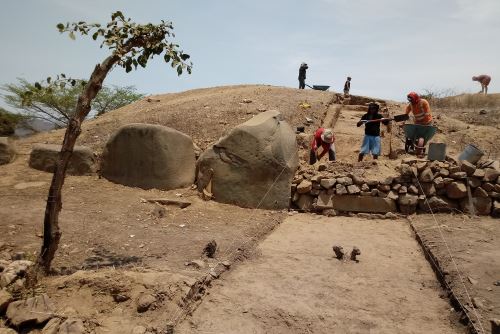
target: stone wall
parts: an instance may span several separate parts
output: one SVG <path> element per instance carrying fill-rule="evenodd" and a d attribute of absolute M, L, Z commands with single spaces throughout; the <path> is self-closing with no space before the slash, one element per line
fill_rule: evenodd
<path fill-rule="evenodd" d="M 475 214 L 500 216 L 500 167 L 498 161 L 490 161 L 477 166 L 464 162 L 458 163 L 452 160 L 444 162 L 407 158 L 401 162 L 395 175 L 379 179 L 368 179 L 352 173 L 338 173 L 324 170 L 312 173 L 301 169 L 294 178 L 291 189 L 292 195 L 292 206 L 301 210 L 321 212 L 330 215 L 336 212 L 365 212 L 376 213 L 399 212 L 406 214 L 411 214 L 417 212 L 470 212 L 470 203 L 468 195 L 468 184 L 471 193 Z"/>

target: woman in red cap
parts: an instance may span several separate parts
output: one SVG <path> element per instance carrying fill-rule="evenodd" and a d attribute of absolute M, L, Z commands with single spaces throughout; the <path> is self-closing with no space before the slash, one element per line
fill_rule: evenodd
<path fill-rule="evenodd" d="M 418 94 L 414 92 L 410 92 L 407 96 L 409 103 L 406 109 L 406 114 L 413 113 L 415 121 L 415 124 L 422 125 L 430 125 L 432 122 L 432 118 L 430 106 L 427 100 L 421 98 Z"/>

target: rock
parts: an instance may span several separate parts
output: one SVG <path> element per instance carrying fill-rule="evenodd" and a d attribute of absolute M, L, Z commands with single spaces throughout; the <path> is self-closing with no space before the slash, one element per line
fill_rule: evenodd
<path fill-rule="evenodd" d="M 496 182 L 497 178 L 500 176 L 500 172 L 497 170 L 489 168 L 488 168 L 484 170 L 485 172 L 485 174 L 483 178 L 483 181 L 488 182 Z"/>
<path fill-rule="evenodd" d="M 112 294 L 113 300 L 117 303 L 121 303 L 126 301 L 130 299 L 131 298 L 127 295 L 122 293 Z"/>
<path fill-rule="evenodd" d="M 450 177 L 456 180 L 458 180 L 465 179 L 467 176 L 468 175 L 464 172 L 459 171 L 461 172 L 456 172 L 451 174 Z"/>
<path fill-rule="evenodd" d="M 436 194 L 436 190 L 433 183 L 421 183 L 421 186 L 424 194 L 429 197 L 430 196 L 432 196 Z"/>
<path fill-rule="evenodd" d="M 392 190 L 387 194 L 387 198 L 394 200 L 398 200 L 399 196 L 397 192 L 393 190 Z"/>
<path fill-rule="evenodd" d="M 15 150 L 13 145 L 11 141 L 9 141 L 8 137 L 0 137 L 0 165 L 8 164 L 9 163 L 14 159 L 15 155 Z"/>
<path fill-rule="evenodd" d="M 12 302 L 13 300 L 12 295 L 7 291 L 2 289 L 1 291 L 0 289 L 0 315 L 3 315 L 7 308 L 11 301 Z"/>
<path fill-rule="evenodd" d="M 342 260 L 344 259 L 345 253 L 342 246 L 341 246 L 336 245 L 332 246 L 333 251 L 337 259 Z"/>
<path fill-rule="evenodd" d="M 14 327 L 21 327 L 28 323 L 41 324 L 49 320 L 54 316 L 55 309 L 47 294 L 42 294 L 25 300 L 21 300 L 10 303 L 7 309 L 6 316 Z"/>
<path fill-rule="evenodd" d="M 9 328 L 0 328 L 0 334 L 16 334 L 18 333 L 14 330 Z"/>
<path fill-rule="evenodd" d="M 434 175 L 431 169 L 430 168 L 426 168 L 420 173 L 419 180 L 422 182 L 432 182 L 434 178 Z"/>
<path fill-rule="evenodd" d="M 361 190 L 361 191 L 365 192 L 369 192 L 370 190 L 370 186 L 369 188 L 368 184 L 364 183 L 363 185 L 362 183 Z"/>
<path fill-rule="evenodd" d="M 406 186 L 401 186 L 398 192 L 400 194 L 406 194 L 408 191 Z"/>
<path fill-rule="evenodd" d="M 308 194 L 303 194 L 301 195 L 300 195 L 298 200 L 295 203 L 296 206 L 301 210 L 302 210 L 306 211 L 311 209 L 313 204 L 313 196 L 312 196 Z"/>
<path fill-rule="evenodd" d="M 393 212 L 397 211 L 395 201 L 388 198 L 347 195 L 333 195 L 332 198 L 332 205 L 334 209 L 338 211 L 349 212 L 357 212 L 380 213 Z"/>
<path fill-rule="evenodd" d="M 461 171 L 461 168 L 459 166 L 455 165 L 451 166 L 447 169 L 449 169 L 449 173 L 451 174 L 456 173 Z"/>
<path fill-rule="evenodd" d="M 321 172 L 322 171 L 328 170 L 327 169 L 327 164 L 325 163 L 320 163 L 317 168 L 317 170 Z"/>
<path fill-rule="evenodd" d="M 360 194 L 362 196 L 372 196 L 372 192 L 370 191 L 361 191 Z"/>
<path fill-rule="evenodd" d="M 473 197 L 472 200 L 477 215 L 488 215 L 491 213 L 492 209 L 492 198 Z M 460 201 L 460 206 L 462 211 L 469 213 L 470 213 L 469 206 L 469 202 L 468 198 L 465 198 Z"/>
<path fill-rule="evenodd" d="M 493 204 L 492 213 L 491 213 L 493 217 L 500 217 L 500 201 L 496 200 L 495 200 Z"/>
<path fill-rule="evenodd" d="M 320 182 L 321 187 L 328 189 L 332 188 L 335 184 L 336 183 L 336 179 L 334 178 L 324 178 L 326 179 L 322 179 Z"/>
<path fill-rule="evenodd" d="M 137 301 L 137 312 L 141 313 L 145 312 L 150 309 L 150 308 L 156 301 L 156 297 L 152 295 L 147 293 L 142 293 L 144 294 L 141 294 Z"/>
<path fill-rule="evenodd" d="M 411 165 L 405 164 L 404 163 L 399 166 L 399 171 L 402 177 L 410 178 L 414 176 L 412 170 L 410 166 Z"/>
<path fill-rule="evenodd" d="M 266 111 L 235 127 L 227 136 L 222 138 L 203 153 L 200 157 L 197 164 L 198 172 L 198 190 L 204 189 L 210 180 L 206 176 L 211 174 L 210 170 L 213 170 L 212 187 L 215 200 L 244 207 L 255 208 L 260 204 L 259 208 L 268 209 L 281 209 L 289 207 L 290 185 L 298 165 L 298 154 L 294 132 L 278 111 Z"/>
<path fill-rule="evenodd" d="M 313 176 L 312 176 L 310 180 L 314 184 L 318 183 L 325 177 L 321 174 L 317 174 Z"/>
<path fill-rule="evenodd" d="M 352 249 L 350 256 L 350 260 L 357 262 L 359 262 L 359 260 L 357 260 L 357 256 L 360 255 L 361 255 L 360 249 L 357 247 L 353 247 L 353 251 Z"/>
<path fill-rule="evenodd" d="M 337 178 L 337 183 L 344 186 L 348 186 L 353 184 L 353 182 L 352 178 L 348 177 L 339 177 L 341 178 Z"/>
<path fill-rule="evenodd" d="M 343 185 L 339 183 L 337 183 L 336 186 L 336 194 L 339 195 L 344 195 L 348 193 L 346 187 Z"/>
<path fill-rule="evenodd" d="M 472 302 L 474 307 L 477 308 L 482 308 L 480 309 L 484 308 L 484 305 L 479 298 L 475 297 L 472 297 Z"/>
<path fill-rule="evenodd" d="M 473 188 L 475 188 L 481 185 L 481 180 L 475 177 L 471 177 L 468 179 L 469 185 Z"/>
<path fill-rule="evenodd" d="M 491 329 L 491 334 L 500 334 L 500 319 L 490 319 Z"/>
<path fill-rule="evenodd" d="M 495 190 L 495 185 L 491 183 L 487 182 L 482 184 L 481 189 L 482 187 L 485 191 L 490 192 Z"/>
<path fill-rule="evenodd" d="M 159 125 L 133 123 L 121 127 L 107 142 L 102 155 L 101 174 L 110 181 L 128 186 L 149 189 L 153 188 L 167 190 L 179 188 L 191 185 L 194 181 L 195 175 L 195 155 L 192 141 L 190 137 L 174 129 Z"/>
<path fill-rule="evenodd" d="M 188 262 L 187 263 L 186 261 L 185 266 L 189 266 L 194 268 L 196 269 L 200 269 L 205 268 L 205 262 L 202 260 L 193 260 Z"/>
<path fill-rule="evenodd" d="M 441 168 L 439 171 L 439 175 L 441 175 L 443 177 L 448 177 L 450 174 L 449 170 L 444 168 Z"/>
<path fill-rule="evenodd" d="M 441 176 L 437 176 L 439 177 L 434 178 L 433 182 L 435 186 L 435 187 L 439 189 L 444 188 L 445 185 L 444 182 L 443 178 Z"/>
<path fill-rule="evenodd" d="M 67 319 L 60 325 L 58 334 L 81 334 L 85 333 L 85 328 L 82 320 L 78 319 Z"/>
<path fill-rule="evenodd" d="M 464 184 L 460 182 L 453 182 L 446 186 L 446 193 L 449 198 L 454 199 L 459 199 L 464 198 L 467 194 L 467 190 L 465 184 Z"/>
<path fill-rule="evenodd" d="M 398 201 L 398 202 L 400 205 L 409 206 L 416 206 L 418 203 L 418 196 L 414 195 L 407 194 L 405 195 L 400 195 Z"/>
<path fill-rule="evenodd" d="M 485 172 L 484 169 L 482 169 L 476 168 L 472 176 L 477 178 L 481 179 L 485 176 Z"/>
<path fill-rule="evenodd" d="M 210 258 L 212 258 L 214 257 L 217 250 L 217 242 L 214 240 L 210 240 L 205 246 L 202 252 L 202 254 Z"/>
<path fill-rule="evenodd" d="M 483 188 L 479 187 L 477 187 L 474 191 L 472 195 L 474 196 L 472 197 L 488 197 L 488 192 L 486 192 Z"/>
<path fill-rule="evenodd" d="M 384 192 L 389 192 L 391 190 L 391 186 L 389 185 L 379 184 L 377 188 L 379 191 Z"/>
<path fill-rule="evenodd" d="M 389 187 L 392 183 L 394 179 L 394 178 L 390 176 L 388 177 L 387 177 L 380 181 L 380 184 L 383 185 L 389 185 Z"/>
<path fill-rule="evenodd" d="M 462 160 L 461 163 L 460 167 L 462 171 L 466 173 L 468 176 L 472 176 L 474 173 L 476 169 L 476 166 L 466 160 Z"/>
<path fill-rule="evenodd" d="M 48 322 L 43 328 L 41 334 L 58 334 L 59 328 L 61 323 L 61 319 L 57 318 L 53 318 L 48 321 Z"/>
<path fill-rule="evenodd" d="M 433 213 L 440 212 L 450 212 L 458 208 L 458 204 L 455 202 L 448 199 L 444 197 L 438 196 L 433 196 L 428 198 L 427 197 L 427 201 L 419 201 L 419 209 L 425 212 L 429 212 L 432 210 Z"/>
<path fill-rule="evenodd" d="M 327 209 L 322 211 L 322 215 L 330 217 L 337 216 L 337 214 L 336 210 L 332 209 Z"/>
<path fill-rule="evenodd" d="M 58 160 L 60 149 L 61 151 L 61 145 L 49 144 L 35 144 L 32 149 L 29 159 L 29 166 L 32 168 L 43 171 L 52 173 Z M 88 175 L 94 173 L 96 160 L 95 156 L 90 148 L 83 146 L 75 146 L 67 169 L 67 174 L 72 175 Z"/>
<path fill-rule="evenodd" d="M 397 183 L 398 184 L 394 184 L 392 187 L 392 190 L 396 191 L 397 193 L 402 186 L 401 184 Z"/>
<path fill-rule="evenodd" d="M 408 192 L 411 194 L 416 194 L 414 195 L 418 194 L 419 191 L 418 190 L 416 186 L 412 185 L 411 184 L 408 188 Z"/>
<path fill-rule="evenodd" d="M 371 192 L 371 196 L 375 196 L 374 197 L 379 195 L 379 190 L 377 189 L 372 189 Z"/>
<path fill-rule="evenodd" d="M 366 182 L 368 186 L 373 187 L 378 186 L 379 183 L 378 180 L 372 179 L 367 179 Z"/>
<path fill-rule="evenodd" d="M 358 186 L 356 185 L 349 185 L 348 187 L 347 185 L 347 190 L 349 194 L 353 195 L 355 194 L 359 194 L 360 192 L 360 190 Z"/>
<path fill-rule="evenodd" d="M 145 327 L 141 326 L 135 326 L 132 330 L 132 334 L 146 334 L 147 329 Z"/>
<path fill-rule="evenodd" d="M 0 288 L 6 287 L 16 280 L 19 276 L 23 276 L 27 269 L 35 263 L 27 260 L 19 260 L 11 262 L 5 269 L 0 277 Z"/>
<path fill-rule="evenodd" d="M 316 209 L 322 210 L 326 209 L 330 209 L 333 208 L 332 200 L 332 196 L 327 193 L 328 192 L 322 191 L 319 195 L 316 204 Z"/>
<path fill-rule="evenodd" d="M 307 180 L 303 180 L 297 187 L 297 191 L 299 194 L 303 194 L 308 193 L 312 190 L 312 182 L 311 182 Z"/>
<path fill-rule="evenodd" d="M 310 193 L 312 196 L 316 196 L 319 195 L 320 191 L 319 189 L 312 189 Z"/>
<path fill-rule="evenodd" d="M 427 162 L 425 161 L 420 161 L 415 164 L 416 169 L 417 167 L 418 172 L 421 172 L 427 168 Z"/>

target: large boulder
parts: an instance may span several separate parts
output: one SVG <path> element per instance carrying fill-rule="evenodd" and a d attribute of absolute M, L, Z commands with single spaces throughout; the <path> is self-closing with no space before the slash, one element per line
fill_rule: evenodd
<path fill-rule="evenodd" d="M 418 202 L 419 209 L 425 212 L 451 212 L 458 208 L 458 204 L 454 201 L 447 199 L 449 198 L 438 196 L 433 196 Z"/>
<path fill-rule="evenodd" d="M 15 151 L 13 147 L 13 144 L 9 141 L 7 137 L 0 137 L 0 165 L 6 164 L 10 163 L 13 159 L 15 155 Z"/>
<path fill-rule="evenodd" d="M 477 197 L 473 197 L 472 200 L 475 210 L 477 215 L 489 215 L 492 211 L 492 202 L 493 202 L 491 198 Z M 465 212 L 470 213 L 470 206 L 469 199 L 465 198 L 460 201 L 460 205 L 461 209 Z"/>
<path fill-rule="evenodd" d="M 123 185 L 148 189 L 154 188 L 166 190 L 179 188 L 191 185 L 194 181 L 195 173 L 195 154 L 192 140 L 189 136 L 174 129 L 159 125 L 134 123 L 123 126 L 109 139 L 103 152 L 101 167 L 101 175 L 109 180 Z"/>
<path fill-rule="evenodd" d="M 35 144 L 32 149 L 29 160 L 29 166 L 35 169 L 48 172 L 54 172 L 55 167 L 59 157 L 59 153 L 61 149 L 61 145 L 49 144 Z M 94 154 L 90 148 L 83 146 L 75 146 L 67 169 L 67 174 L 74 175 L 87 175 L 95 172 L 95 164 L 96 160 Z"/>
<path fill-rule="evenodd" d="M 200 157 L 197 164 L 199 190 L 204 189 L 211 180 L 212 184 L 212 192 L 216 201 L 233 204 L 244 207 L 274 209 L 289 207 L 291 182 L 298 165 L 298 155 L 295 134 L 289 124 L 283 120 L 280 112 L 272 110 L 257 115 L 248 121 L 235 127 L 227 136 L 222 138 L 203 153 Z"/>
<path fill-rule="evenodd" d="M 42 294 L 25 300 L 21 300 L 10 303 L 7 309 L 6 317 L 13 326 L 20 327 L 29 323 L 38 325 L 43 323 L 50 319 L 54 316 L 55 308 L 52 302 L 46 294 Z"/>

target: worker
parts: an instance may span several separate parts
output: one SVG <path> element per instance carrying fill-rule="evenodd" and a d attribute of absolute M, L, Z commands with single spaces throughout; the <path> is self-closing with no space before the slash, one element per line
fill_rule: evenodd
<path fill-rule="evenodd" d="M 306 70 L 308 69 L 308 65 L 306 63 L 302 63 L 299 68 L 299 74 L 298 78 L 299 82 L 299 89 L 303 89 L 305 88 Z"/>
<path fill-rule="evenodd" d="M 365 155 L 371 153 L 374 159 L 378 159 L 378 157 L 381 153 L 380 125 L 381 121 L 385 125 L 389 125 L 389 120 L 384 119 L 382 115 L 379 112 L 380 107 L 378 103 L 374 102 L 370 102 L 368 105 L 368 111 L 361 118 L 357 124 L 357 128 L 364 124 L 365 124 L 365 133 L 360 151 L 358 158 L 358 162 L 362 161 Z"/>
<path fill-rule="evenodd" d="M 329 157 L 329 161 L 335 161 L 336 159 L 335 145 L 334 144 L 335 138 L 332 129 L 326 129 L 321 127 L 316 130 L 311 144 L 310 159 L 309 163 L 312 165 L 318 160 L 319 160 L 328 152 Z M 322 151 L 319 155 L 317 151 L 319 147 L 322 147 Z"/>
<path fill-rule="evenodd" d="M 491 77 L 483 74 L 484 75 L 474 76 L 472 78 L 473 81 L 478 81 L 481 85 L 481 91 L 478 93 L 484 93 L 484 95 L 487 95 L 488 87 L 489 84 L 491 80 Z"/>
<path fill-rule="evenodd" d="M 347 77 L 347 79 L 344 86 L 344 96 L 349 96 L 350 87 L 351 81 L 351 77 Z"/>
<path fill-rule="evenodd" d="M 414 120 L 415 124 L 422 125 L 430 125 L 432 122 L 432 118 L 430 106 L 427 100 L 421 98 L 418 94 L 414 92 L 410 92 L 407 97 L 409 103 L 406 108 L 406 112 L 407 116 L 411 111 L 414 116 Z"/>

